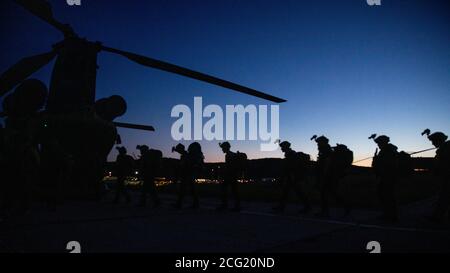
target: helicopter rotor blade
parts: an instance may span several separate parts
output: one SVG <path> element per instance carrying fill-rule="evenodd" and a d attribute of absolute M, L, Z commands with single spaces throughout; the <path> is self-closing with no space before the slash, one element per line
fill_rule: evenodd
<path fill-rule="evenodd" d="M 286 100 L 249 88 L 238 84 L 234 83 L 209 75 L 185 68 L 172 64 L 140 55 L 108 47 L 102 46 L 102 50 L 121 55 L 137 63 L 145 66 L 150 67 L 180 75 L 198 80 L 233 90 L 253 96 L 268 100 L 274 102 L 279 103 L 286 102 Z"/>
<path fill-rule="evenodd" d="M 24 80 L 36 71 L 47 64 L 56 56 L 57 52 L 56 51 L 52 51 L 46 53 L 24 58 L 0 75 L 0 97 L 2 96 L 10 90 L 16 85 Z"/>
<path fill-rule="evenodd" d="M 149 131 L 155 131 L 154 127 L 153 126 L 143 125 L 127 123 L 119 122 L 113 122 L 115 126 L 123 128 L 134 129 Z"/>
<path fill-rule="evenodd" d="M 44 0 L 14 0 L 17 4 L 21 6 L 28 11 L 54 27 L 58 30 L 62 32 L 66 36 L 74 34 L 73 30 L 68 24 L 64 24 L 56 20 L 53 16 L 52 8 L 48 1 Z"/>

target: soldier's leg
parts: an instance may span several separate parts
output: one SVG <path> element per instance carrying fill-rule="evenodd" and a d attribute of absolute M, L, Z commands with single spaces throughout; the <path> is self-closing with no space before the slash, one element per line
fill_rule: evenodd
<path fill-rule="evenodd" d="M 275 209 L 282 210 L 285 208 L 291 186 L 291 182 L 290 179 L 286 178 L 287 179 L 283 179 L 282 183 L 282 191 L 279 202 L 279 207 Z"/>
<path fill-rule="evenodd" d="M 127 187 L 126 189 L 125 178 L 127 177 L 123 176 L 122 176 L 118 182 L 119 182 L 118 186 L 118 190 L 117 194 L 118 196 L 117 201 L 119 201 L 121 196 L 123 195 L 125 198 L 127 203 L 129 203 L 131 200 L 130 194 L 128 192 Z"/>
<path fill-rule="evenodd" d="M 235 208 L 240 208 L 240 203 L 239 188 L 238 190 L 239 184 L 236 177 L 233 177 L 232 181 L 231 182 L 232 191 L 234 198 L 235 204 Z"/>
<path fill-rule="evenodd" d="M 396 195 L 396 179 L 394 178 L 392 179 L 391 179 L 389 185 L 388 183 L 387 201 L 389 220 L 391 220 L 396 221 L 398 217 L 398 213 Z"/>
<path fill-rule="evenodd" d="M 445 215 L 445 214 L 449 212 L 450 204 L 450 185 L 449 181 L 442 181 L 442 187 L 439 193 L 438 201 L 437 202 L 433 211 L 433 212 L 432 216 L 437 220 L 442 220 L 442 219 Z M 449 216 L 450 218 L 450 213 Z"/>
<path fill-rule="evenodd" d="M 157 190 L 154 177 L 152 177 L 149 182 L 149 192 L 154 204 L 154 207 L 158 207 L 160 204 L 160 200 L 157 193 Z"/>
<path fill-rule="evenodd" d="M 393 182 L 395 182 L 390 179 L 385 177 L 380 179 L 380 182 L 378 187 L 380 202 L 382 210 L 383 213 L 381 217 L 385 220 L 396 220 L 397 215 L 396 214 L 395 194 L 394 189 Z"/>
<path fill-rule="evenodd" d="M 193 200 L 193 208 L 197 208 L 199 205 L 199 201 L 196 186 L 195 179 L 191 179 L 190 183 L 189 183 L 192 196 Z"/>
<path fill-rule="evenodd" d="M 131 201 L 131 197 L 126 185 L 126 180 L 125 178 L 127 177 L 124 177 L 123 182 L 123 195 L 125 196 L 127 204 L 128 203 L 132 202 Z"/>
<path fill-rule="evenodd" d="M 222 204 L 217 208 L 219 209 L 223 209 L 227 207 L 228 205 L 228 187 L 229 183 L 230 183 L 228 178 L 225 178 L 222 182 L 221 187 L 220 185 L 221 193 L 221 200 Z"/>
<path fill-rule="evenodd" d="M 324 180 L 321 184 L 322 185 L 321 190 L 321 213 L 318 215 L 323 216 L 328 216 L 329 214 L 329 206 L 330 188 L 330 183 L 328 180 Z"/>
<path fill-rule="evenodd" d="M 148 182 L 147 178 L 143 178 L 143 180 L 141 188 L 140 200 L 138 205 L 141 206 L 145 206 L 146 204 L 147 198 L 148 186 Z"/>
<path fill-rule="evenodd" d="M 337 207 L 340 207 L 344 209 L 344 216 L 350 215 L 351 211 L 351 207 L 349 202 L 348 201 L 339 190 L 339 186 L 340 186 L 342 181 L 342 177 L 338 177 L 333 179 L 331 186 L 331 193 L 334 197 L 336 201 L 337 205 Z"/>
<path fill-rule="evenodd" d="M 117 179 L 116 189 L 115 193 L 115 197 L 113 202 L 115 203 L 119 203 L 120 202 L 120 198 L 122 194 L 124 185 L 124 180 L 123 176 L 118 176 Z"/>
<path fill-rule="evenodd" d="M 380 209 L 383 214 L 384 216 L 386 211 L 385 206 L 386 201 L 385 200 L 385 194 L 384 183 L 382 179 L 381 178 L 378 182 L 377 189 L 377 193 L 380 205 Z"/>
<path fill-rule="evenodd" d="M 179 185 L 178 197 L 177 201 L 175 205 L 176 208 L 181 208 L 184 198 L 186 190 L 187 183 L 189 183 L 190 182 L 186 181 L 186 178 L 182 178 Z"/>
<path fill-rule="evenodd" d="M 297 180 L 294 180 L 293 186 L 298 198 L 304 207 L 304 208 L 301 212 L 305 213 L 306 212 L 310 211 L 311 207 L 309 200 L 309 199 L 303 186 L 304 179 L 297 178 Z"/>

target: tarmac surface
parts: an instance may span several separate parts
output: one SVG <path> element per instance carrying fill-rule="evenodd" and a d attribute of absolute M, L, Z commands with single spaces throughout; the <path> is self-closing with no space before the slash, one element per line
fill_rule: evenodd
<path fill-rule="evenodd" d="M 339 216 L 342 212 L 334 210 L 330 219 L 315 217 L 313 213 L 306 215 L 297 214 L 301 207 L 290 203 L 285 212 L 280 215 L 271 211 L 273 204 L 244 202 L 242 212 L 217 212 L 214 208 L 218 205 L 218 200 L 202 199 L 200 209 L 189 209 L 189 198 L 185 200 L 185 208 L 179 210 L 171 207 L 176 196 L 164 195 L 162 207 L 154 209 L 149 207 L 141 208 L 135 206 L 135 202 L 128 204 L 112 204 L 110 195 L 101 202 L 87 201 L 68 202 L 54 210 L 50 210 L 44 206 L 36 206 L 25 216 L 0 220 L 0 252 L 17 252 L 21 253 L 34 252 L 70 252 L 66 248 L 68 241 L 79 241 L 83 253 L 121 252 L 134 253 L 138 252 L 153 253 L 203 253 L 207 252 L 220 253 L 318 253 L 342 252 L 365 253 L 371 252 L 365 248 L 368 242 L 375 241 L 380 243 L 382 252 L 450 252 L 450 226 L 448 222 L 440 225 L 430 223 L 423 217 L 429 209 L 433 200 L 427 200 L 401 208 L 401 222 L 394 224 L 386 224 L 376 220 L 378 212 L 366 210 L 355 210 L 350 217 L 343 218 Z"/>

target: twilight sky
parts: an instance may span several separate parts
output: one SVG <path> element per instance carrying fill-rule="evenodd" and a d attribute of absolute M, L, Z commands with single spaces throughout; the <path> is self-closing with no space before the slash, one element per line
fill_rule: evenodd
<path fill-rule="evenodd" d="M 450 135 L 450 6 L 447 0 L 383 0 L 381 6 L 368 6 L 365 0 L 312 0 L 308 1 L 286 0 L 160 0 L 156 1 L 132 0 L 82 0 L 81 7 L 69 7 L 64 0 L 52 0 L 54 15 L 60 21 L 70 23 L 80 36 L 113 47 L 149 56 L 213 75 L 285 98 L 289 101 L 280 105 L 280 135 L 283 140 L 290 140 L 294 149 L 317 155 L 316 146 L 308 139 L 314 134 L 325 134 L 333 144 L 342 142 L 355 151 L 355 160 L 372 155 L 376 145 L 366 138 L 373 133 L 387 134 L 400 150 L 415 151 L 432 146 L 420 133 L 423 129 L 440 130 Z M 204 105 L 217 104 L 225 108 L 225 104 L 269 104 L 270 102 L 172 74 L 140 66 L 122 57 L 104 52 L 98 58 L 97 98 L 121 94 L 128 101 L 128 112 L 117 121 L 152 124 L 158 130 L 153 133 L 119 129 L 124 144 L 131 153 L 137 144 L 145 144 L 162 150 L 165 156 L 176 157 L 169 149 L 177 143 L 171 138 L 170 129 L 175 119 L 170 116 L 173 105 L 184 104 L 193 107 L 194 96 L 202 96 Z M 11 1 L 3 0 L 0 4 L 0 32 L 2 36 L 0 47 L 0 71 L 4 71 L 21 58 L 48 51 L 52 44 L 62 40 L 61 34 Z M 261 153 L 259 141 L 231 141 L 232 149 L 246 152 L 250 158 L 281 157 L 281 151 Z M 207 162 L 222 161 L 224 157 L 215 141 L 201 141 Z M 31 76 L 49 83 L 52 63 Z M 115 150 L 110 154 L 110 159 L 115 158 Z"/>

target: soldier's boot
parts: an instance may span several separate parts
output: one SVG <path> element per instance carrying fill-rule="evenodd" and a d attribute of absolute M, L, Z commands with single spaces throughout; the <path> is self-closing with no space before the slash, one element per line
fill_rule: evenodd
<path fill-rule="evenodd" d="M 223 211 L 227 209 L 228 207 L 229 206 L 225 203 L 223 203 L 215 208 L 217 209 L 215 210 L 219 211 Z"/>
<path fill-rule="evenodd" d="M 231 210 L 233 212 L 240 212 L 242 208 L 241 208 L 240 204 L 236 204 Z"/>
<path fill-rule="evenodd" d="M 146 205 L 147 198 L 145 197 L 141 197 L 140 200 L 137 205 L 139 207 L 145 207 Z"/>
<path fill-rule="evenodd" d="M 191 209 L 198 209 L 199 207 L 199 203 L 198 199 L 194 199 L 193 203 L 191 207 Z"/>
<path fill-rule="evenodd" d="M 398 216 L 396 214 L 390 213 L 383 213 L 377 217 L 377 220 L 379 220 L 386 223 L 396 223 L 398 220 Z"/>
<path fill-rule="evenodd" d="M 309 214 L 307 213 L 311 212 L 312 209 L 310 205 L 305 205 L 299 212 L 299 214 Z"/>
<path fill-rule="evenodd" d="M 344 209 L 343 218 L 346 218 L 350 216 L 352 211 L 353 210 L 349 207 L 345 207 Z"/>
<path fill-rule="evenodd" d="M 131 196 L 127 193 L 125 197 L 126 198 L 126 202 L 127 204 L 131 203 Z"/>
<path fill-rule="evenodd" d="M 285 208 L 285 206 L 283 205 L 278 205 L 273 207 L 272 206 L 272 210 L 275 212 L 280 213 L 284 212 Z"/>
<path fill-rule="evenodd" d="M 182 207 L 182 203 L 179 199 L 178 201 L 172 204 L 172 207 L 176 209 L 181 209 Z"/>
<path fill-rule="evenodd" d="M 119 204 L 120 202 L 121 197 L 122 193 L 120 191 L 116 191 L 115 196 L 112 203 L 115 204 Z"/>
<path fill-rule="evenodd" d="M 240 212 L 241 210 L 241 205 L 239 196 L 236 192 L 235 197 L 234 206 L 231 210 L 231 211 L 236 212 Z"/>
<path fill-rule="evenodd" d="M 152 207 L 155 208 L 157 208 L 161 206 L 161 202 L 160 199 L 155 199 Z"/>
<path fill-rule="evenodd" d="M 317 217 L 329 218 L 330 216 L 329 210 L 322 210 L 314 215 Z"/>

